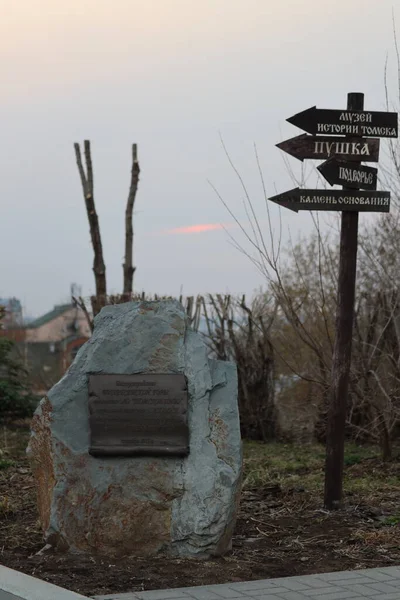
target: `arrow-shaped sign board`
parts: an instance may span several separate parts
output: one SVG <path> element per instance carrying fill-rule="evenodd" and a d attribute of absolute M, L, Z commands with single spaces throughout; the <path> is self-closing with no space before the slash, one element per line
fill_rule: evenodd
<path fill-rule="evenodd" d="M 398 117 L 397 113 L 387 112 L 376 112 L 356 110 L 338 110 L 318 109 L 314 106 L 291 117 L 287 121 L 309 133 L 314 134 L 368 136 L 390 138 L 398 138 Z"/>
<path fill-rule="evenodd" d="M 374 191 L 360 191 L 324 190 L 311 190 L 296 188 L 269 198 L 273 202 L 297 212 L 301 210 L 359 211 L 360 212 L 389 212 L 390 206 L 390 192 Z"/>
<path fill-rule="evenodd" d="M 337 160 L 336 158 L 332 158 L 317 167 L 321 174 L 323 175 L 330 185 L 342 185 L 350 188 L 372 190 L 376 190 L 377 184 L 377 177 L 378 169 L 354 163 Z"/>
<path fill-rule="evenodd" d="M 305 159 L 319 159 L 326 160 L 334 156 L 343 160 L 362 162 L 378 162 L 379 159 L 380 139 L 368 138 L 362 139 L 355 137 L 350 138 L 322 136 L 312 136 L 303 134 L 277 144 L 277 147 L 302 161 Z"/>

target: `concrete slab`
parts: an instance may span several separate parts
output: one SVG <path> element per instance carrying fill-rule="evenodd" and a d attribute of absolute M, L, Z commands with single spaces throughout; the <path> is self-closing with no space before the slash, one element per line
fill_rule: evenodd
<path fill-rule="evenodd" d="M 0 600 L 21 600 L 21 598 L 20 596 L 16 596 L 13 594 L 0 590 Z"/>
<path fill-rule="evenodd" d="M 383 568 L 330 573 L 324 574 L 234 583 L 163 590 L 141 591 L 122 594 L 112 594 L 101 596 L 94 596 L 95 600 L 267 600 L 400 600 L 400 567 Z"/>
<path fill-rule="evenodd" d="M 0 565 L 0 600 L 89 600 L 86 596 L 74 593 L 44 581 L 24 574 Z"/>

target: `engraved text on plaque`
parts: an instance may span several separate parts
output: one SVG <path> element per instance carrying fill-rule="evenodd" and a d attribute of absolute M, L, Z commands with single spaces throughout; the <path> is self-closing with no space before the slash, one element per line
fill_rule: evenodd
<path fill-rule="evenodd" d="M 189 434 L 187 420 L 187 408 L 188 400 L 186 379 L 183 374 L 151 374 L 119 375 L 110 374 L 102 375 L 89 375 L 89 408 L 90 442 L 89 453 L 94 456 L 163 456 L 186 456 L 189 452 Z"/>

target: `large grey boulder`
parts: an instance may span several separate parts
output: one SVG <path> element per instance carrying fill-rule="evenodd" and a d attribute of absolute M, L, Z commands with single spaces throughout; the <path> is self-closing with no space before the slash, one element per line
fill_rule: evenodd
<path fill-rule="evenodd" d="M 96 318 L 93 336 L 80 350 L 71 368 L 42 401 L 34 416 L 28 451 L 37 486 L 39 512 L 46 542 L 59 549 L 112 556 L 129 555 L 147 555 L 162 551 L 170 555 L 187 556 L 206 556 L 223 554 L 230 549 L 240 492 L 242 457 L 237 398 L 237 377 L 235 364 L 207 359 L 206 348 L 200 335 L 189 329 L 183 307 L 176 301 L 138 302 L 105 307 Z M 88 373 L 136 374 L 135 373 L 184 373 L 188 382 L 188 421 L 190 433 L 190 454 L 186 457 L 146 457 L 100 458 L 89 455 Z"/>

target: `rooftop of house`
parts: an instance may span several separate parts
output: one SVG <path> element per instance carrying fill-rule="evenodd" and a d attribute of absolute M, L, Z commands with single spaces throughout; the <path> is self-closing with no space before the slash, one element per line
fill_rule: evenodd
<path fill-rule="evenodd" d="M 57 305 L 49 312 L 36 319 L 28 324 L 29 329 L 41 327 L 43 325 L 49 322 L 62 315 L 66 312 L 75 306 L 71 304 L 64 304 L 62 305 Z"/>

